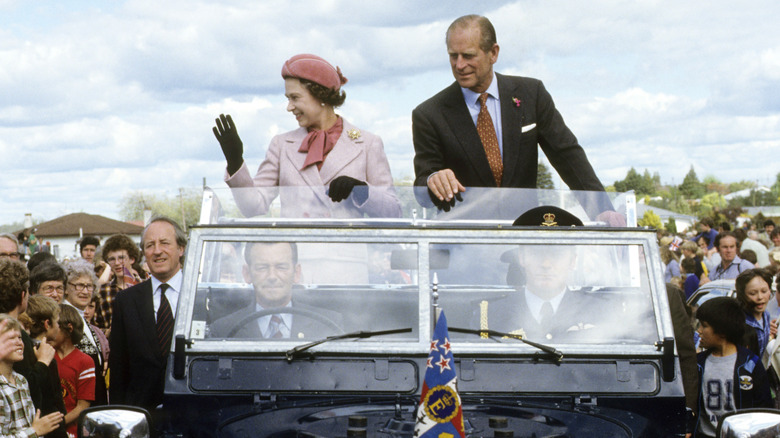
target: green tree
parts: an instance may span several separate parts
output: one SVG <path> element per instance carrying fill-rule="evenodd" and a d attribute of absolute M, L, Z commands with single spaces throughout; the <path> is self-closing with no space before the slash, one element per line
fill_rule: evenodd
<path fill-rule="evenodd" d="M 24 222 L 22 221 L 15 222 L 3 225 L 0 225 L 0 233 L 12 233 L 24 229 Z M 42 218 L 33 218 L 32 221 L 34 227 L 41 223 L 46 221 Z"/>
<path fill-rule="evenodd" d="M 628 170 L 626 177 L 622 180 L 614 182 L 614 189 L 619 192 L 627 192 L 633 189 L 638 196 L 649 195 L 653 195 L 656 191 L 657 185 L 660 186 L 660 177 L 658 174 L 651 176 L 647 168 L 642 176 L 633 167 Z"/>
<path fill-rule="evenodd" d="M 539 161 L 537 168 L 537 188 L 542 189 L 555 189 L 555 188 L 551 173 L 545 164 Z"/>
<path fill-rule="evenodd" d="M 776 180 L 774 184 L 771 186 L 771 190 L 774 197 L 776 204 L 774 205 L 780 205 L 780 174 L 779 172 L 776 176 Z"/>
<path fill-rule="evenodd" d="M 728 185 L 723 183 L 716 177 L 711 175 L 706 175 L 702 182 L 704 186 L 707 193 L 712 192 L 717 192 L 722 194 L 726 194 L 730 192 Z"/>
<path fill-rule="evenodd" d="M 726 208 L 728 204 L 724 197 L 719 193 L 713 192 L 707 194 L 702 197 L 697 209 L 698 216 L 702 217 L 707 216 L 713 216 L 719 212 L 722 209 Z"/>
<path fill-rule="evenodd" d="M 663 229 L 663 224 L 659 216 L 652 210 L 646 210 L 642 218 L 638 221 L 638 225 L 644 227 L 650 227 L 656 229 Z"/>
<path fill-rule="evenodd" d="M 698 178 L 692 165 L 690 170 L 679 187 L 682 195 L 689 199 L 696 199 L 700 198 L 706 194 L 704 184 L 701 183 Z"/>
<path fill-rule="evenodd" d="M 670 233 L 675 234 L 677 233 L 677 230 L 676 221 L 674 217 L 670 217 L 668 221 L 665 226 L 666 230 Z"/>
<path fill-rule="evenodd" d="M 754 188 L 756 185 L 756 183 L 752 181 L 747 181 L 743 180 L 738 182 L 729 183 L 728 186 L 729 193 L 731 193 L 750 188 Z"/>
<path fill-rule="evenodd" d="M 120 215 L 124 221 L 138 221 L 144 219 L 143 213 L 146 208 L 150 209 L 153 216 L 163 215 L 174 219 L 181 225 L 187 227 L 199 221 L 202 193 L 201 189 L 188 188 L 190 189 L 181 189 L 176 195 L 158 195 L 136 191 L 125 193 L 120 204 Z"/>

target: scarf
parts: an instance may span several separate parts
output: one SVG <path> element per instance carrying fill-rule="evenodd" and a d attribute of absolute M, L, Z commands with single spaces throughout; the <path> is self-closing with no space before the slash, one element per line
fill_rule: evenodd
<path fill-rule="evenodd" d="M 318 170 L 320 170 L 327 155 L 333 148 L 340 136 L 343 129 L 343 123 L 340 116 L 334 125 L 329 130 L 313 130 L 309 132 L 302 142 L 298 152 L 307 154 L 302 170 L 313 164 L 317 164 Z"/>

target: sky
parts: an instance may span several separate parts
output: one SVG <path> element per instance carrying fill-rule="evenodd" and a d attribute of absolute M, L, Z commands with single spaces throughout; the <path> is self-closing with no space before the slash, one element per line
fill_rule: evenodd
<path fill-rule="evenodd" d="M 23 220 L 25 212 L 45 221 L 70 213 L 83 212 L 119 219 L 121 197 L 134 191 L 172 196 L 182 188 L 223 187 L 224 157 L 211 129 L 219 113 L 231 113 L 244 144 L 246 162 L 253 171 L 260 165 L 272 136 L 297 128 L 294 117 L 287 112 L 280 69 L 284 61 L 297 53 L 314 53 L 339 66 L 349 81 L 344 87 L 348 100 L 337 112 L 358 127 L 382 136 L 394 178 L 413 177 L 411 111 L 420 103 L 453 82 L 443 36 L 448 25 L 458 16 L 474 13 L 488 17 L 496 28 L 500 50 L 496 72 L 541 78 L 605 186 L 624 178 L 630 168 L 659 174 L 663 183 L 679 184 L 692 165 L 700 179 L 711 174 L 723 182 L 747 180 L 770 186 L 780 170 L 780 4 L 774 0 L 687 2 L 643 0 L 414 1 L 324 0 L 281 1 L 150 0 L 0 1 L 0 225 Z"/>

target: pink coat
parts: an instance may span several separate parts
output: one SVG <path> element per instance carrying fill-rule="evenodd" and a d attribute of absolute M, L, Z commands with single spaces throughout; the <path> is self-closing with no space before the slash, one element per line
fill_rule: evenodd
<path fill-rule="evenodd" d="M 297 152 L 307 132 L 305 128 L 300 128 L 274 137 L 269 146 L 266 155 L 255 176 L 251 177 L 245 162 L 233 176 L 225 174 L 225 182 L 232 188 L 234 198 L 243 215 L 249 217 L 265 214 L 274 198 L 280 196 L 282 217 L 361 217 L 365 214 L 375 217 L 401 217 L 400 204 L 393 188 L 393 181 L 381 138 L 369 132 L 360 130 L 344 120 L 342 134 L 320 169 L 313 165 L 301 170 L 307 153 Z M 331 181 L 342 174 L 369 183 L 369 198 L 361 205 L 357 205 L 352 196 L 335 205 L 325 193 Z M 291 190 L 283 189 L 290 186 L 298 186 Z M 312 190 L 300 190 L 302 186 Z"/>

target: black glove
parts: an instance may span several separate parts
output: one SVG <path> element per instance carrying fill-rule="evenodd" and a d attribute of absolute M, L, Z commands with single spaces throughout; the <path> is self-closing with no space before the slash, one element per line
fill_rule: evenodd
<path fill-rule="evenodd" d="M 352 193 L 357 204 L 362 204 L 368 199 L 368 187 L 367 183 L 348 176 L 342 175 L 331 181 L 328 191 L 328 195 L 333 202 L 339 202 L 347 198 Z"/>
<path fill-rule="evenodd" d="M 445 200 L 441 200 L 433 194 L 433 193 L 429 188 L 428 193 L 430 198 L 432 202 L 437 208 L 438 210 L 442 210 L 445 212 L 449 212 L 452 207 L 456 204 L 456 200 L 462 202 L 463 200 L 460 192 L 455 193 L 454 197 L 449 201 Z"/>
<path fill-rule="evenodd" d="M 229 175 L 233 175 L 240 168 L 243 163 L 243 144 L 238 134 L 234 123 L 230 115 L 221 114 L 219 118 L 215 119 L 216 125 L 212 130 L 215 136 L 219 142 L 227 162 L 227 170 Z"/>

